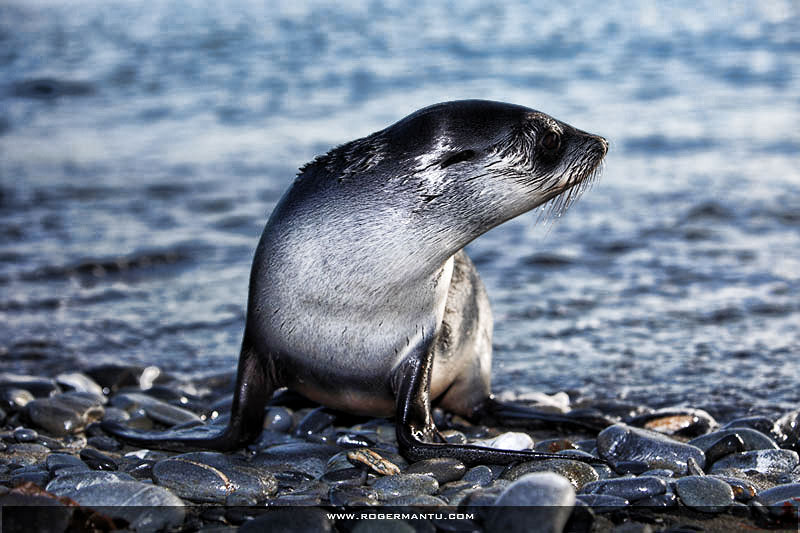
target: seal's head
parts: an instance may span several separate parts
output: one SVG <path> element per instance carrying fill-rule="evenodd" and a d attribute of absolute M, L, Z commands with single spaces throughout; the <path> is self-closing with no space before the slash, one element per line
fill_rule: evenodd
<path fill-rule="evenodd" d="M 596 175 L 607 150 L 606 139 L 576 129 L 545 114 L 523 106 L 480 100 L 466 100 L 436 104 L 418 111 L 383 130 L 336 148 L 303 167 L 293 190 L 295 202 L 303 202 L 306 214 L 312 210 L 308 204 L 324 197 L 323 212 L 331 205 L 336 205 L 337 235 L 355 244 L 340 249 L 360 247 L 366 242 L 377 242 L 412 254 L 420 253 L 423 261 L 436 262 L 451 255 L 478 236 L 501 223 L 550 201 L 556 214 L 564 211 Z M 340 224 L 337 219 L 341 212 L 358 223 Z M 318 214 L 317 220 L 333 219 Z M 355 235 L 343 235 L 345 229 Z"/>

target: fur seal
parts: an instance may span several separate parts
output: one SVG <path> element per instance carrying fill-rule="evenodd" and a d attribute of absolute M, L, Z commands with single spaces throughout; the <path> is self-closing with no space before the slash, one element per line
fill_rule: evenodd
<path fill-rule="evenodd" d="M 201 428 L 142 433 L 111 422 L 103 425 L 112 435 L 140 445 L 172 449 L 232 449 L 254 440 L 261 432 L 266 404 L 276 389 L 284 386 L 328 407 L 352 413 L 396 417 L 398 443 L 403 454 L 412 460 L 448 456 L 470 463 L 482 462 L 499 464 L 554 456 L 531 451 L 513 451 L 444 443 L 432 422 L 431 403 L 471 419 L 490 416 L 529 421 L 544 420 L 600 430 L 605 421 L 544 414 L 493 400 L 490 387 L 492 318 L 486 291 L 463 247 L 489 229 L 552 200 L 563 210 L 596 175 L 607 150 L 607 140 L 572 127 L 545 114 L 522 106 L 479 99 L 441 103 L 421 109 L 387 128 L 338 147 L 304 166 L 271 215 L 257 247 L 251 273 L 247 316 L 230 419 L 224 432 L 210 435 Z"/>

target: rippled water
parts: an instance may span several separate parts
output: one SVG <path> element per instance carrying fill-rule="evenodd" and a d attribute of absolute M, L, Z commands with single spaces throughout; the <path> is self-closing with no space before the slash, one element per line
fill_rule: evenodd
<path fill-rule="evenodd" d="M 527 214 L 482 236 L 468 248 L 488 286 L 495 314 L 495 389 L 520 391 L 576 389 L 595 397 L 623 397 L 657 406 L 689 402 L 724 417 L 753 411 L 770 413 L 798 405 L 800 363 L 800 9 L 796 3 L 681 2 L 648 7 L 626 2 L 562 4 L 520 2 L 490 7 L 483 2 L 303 4 L 220 3 L 202 10 L 180 1 L 122 2 L 5 0 L 0 6 L 0 352 L 8 370 L 46 374 L 108 361 L 156 363 L 168 371 L 194 373 L 232 368 L 243 326 L 250 261 L 265 219 L 300 165 L 332 146 L 380 129 L 416 109 L 437 101 L 480 97 L 532 106 L 612 141 L 603 178 L 556 223 L 536 223 L 536 214 Z"/>

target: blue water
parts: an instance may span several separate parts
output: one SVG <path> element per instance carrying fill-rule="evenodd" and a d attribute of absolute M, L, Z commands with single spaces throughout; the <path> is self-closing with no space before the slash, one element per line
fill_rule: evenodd
<path fill-rule="evenodd" d="M 250 261 L 264 221 L 300 165 L 332 146 L 367 134 L 433 102 L 465 98 L 486 98 L 528 105 L 611 141 L 602 180 L 559 220 L 537 223 L 537 213 L 524 215 L 486 234 L 468 247 L 488 287 L 495 314 L 494 389 L 518 392 L 576 390 L 591 397 L 628 399 L 656 406 L 687 404 L 707 408 L 722 418 L 751 412 L 776 413 L 800 404 L 800 76 L 800 8 L 796 2 L 679 2 L 647 7 L 637 2 L 580 2 L 567 7 L 560 3 L 410 2 L 289 3 L 225 2 L 199 7 L 184 1 L 119 2 L 6 0 L 0 4 L 0 349 L 6 371 L 51 374 L 104 362 L 156 363 L 168 372 L 194 374 L 230 369 L 235 364 L 244 318 Z"/>

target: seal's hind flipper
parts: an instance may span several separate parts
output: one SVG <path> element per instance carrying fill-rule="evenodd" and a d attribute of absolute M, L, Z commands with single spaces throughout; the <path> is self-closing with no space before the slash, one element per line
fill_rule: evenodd
<path fill-rule="evenodd" d="M 137 446 L 178 451 L 199 450 L 214 450 L 223 451 L 237 449 L 255 440 L 260 434 L 262 429 L 266 405 L 277 385 L 270 357 L 260 354 L 249 340 L 246 330 L 238 364 L 237 378 L 228 426 L 221 430 L 213 426 L 197 426 L 183 429 L 159 431 L 139 431 L 128 428 L 117 422 L 106 421 L 100 426 L 109 434 L 123 441 Z"/>
<path fill-rule="evenodd" d="M 502 402 L 491 397 L 486 399 L 475 414 L 475 418 L 484 424 L 514 427 L 520 427 L 528 429 L 557 428 L 571 429 L 598 433 L 615 422 L 605 417 L 599 412 L 592 410 L 576 410 L 564 414 L 543 412 L 524 405 Z"/>
<path fill-rule="evenodd" d="M 397 418 L 396 427 L 398 444 L 402 455 L 412 461 L 443 457 L 457 458 L 466 464 L 509 464 L 513 462 L 552 459 L 569 459 L 583 462 L 607 464 L 604 460 L 599 458 L 556 454 L 522 450 L 507 450 L 471 445 L 435 442 L 439 434 L 433 423 L 430 406 L 429 389 L 433 358 L 432 352 L 410 354 L 407 359 L 395 369 L 392 379 L 397 402 L 396 413 Z"/>

